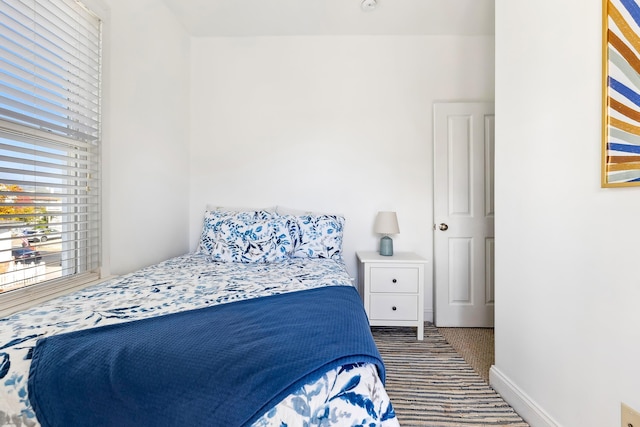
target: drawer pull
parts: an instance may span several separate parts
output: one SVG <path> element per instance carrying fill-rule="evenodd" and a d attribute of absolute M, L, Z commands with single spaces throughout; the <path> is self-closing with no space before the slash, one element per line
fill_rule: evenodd
<path fill-rule="evenodd" d="M 396 311 L 397 309 L 396 305 L 395 307 L 394 305 L 392 308 L 393 311 Z"/>
<path fill-rule="evenodd" d="M 397 279 L 392 279 L 392 283 L 397 283 Z"/>

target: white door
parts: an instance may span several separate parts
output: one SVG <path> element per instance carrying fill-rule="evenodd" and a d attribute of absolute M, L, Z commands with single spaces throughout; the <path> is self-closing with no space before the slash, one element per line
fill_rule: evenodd
<path fill-rule="evenodd" d="M 434 253 L 435 325 L 442 327 L 493 327 L 494 323 L 494 130 L 495 119 L 493 103 L 439 103 L 434 105 Z"/>

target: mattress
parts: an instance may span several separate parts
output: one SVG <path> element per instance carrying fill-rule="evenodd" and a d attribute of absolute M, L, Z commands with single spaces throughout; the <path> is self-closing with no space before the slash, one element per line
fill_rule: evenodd
<path fill-rule="evenodd" d="M 328 286 L 353 286 L 343 262 L 331 259 L 291 258 L 273 263 L 237 263 L 211 262 L 202 254 L 186 254 L 100 284 L 62 296 L 0 320 L 0 425 L 31 426 L 39 425 L 28 398 L 28 378 L 32 353 L 38 339 L 62 333 L 109 325 L 256 298 Z M 348 366 L 335 368 L 295 390 L 254 422 L 253 426 L 312 425 L 367 425 L 398 426 L 391 403 L 375 366 L 369 363 L 356 363 Z M 344 395 L 345 390 L 349 390 L 349 399 L 335 397 Z"/>

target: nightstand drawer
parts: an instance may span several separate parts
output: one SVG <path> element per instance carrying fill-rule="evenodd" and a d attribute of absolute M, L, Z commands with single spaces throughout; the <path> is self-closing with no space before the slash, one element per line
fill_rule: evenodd
<path fill-rule="evenodd" d="M 370 299 L 370 319 L 381 320 L 395 320 L 414 321 L 418 319 L 418 301 L 414 295 L 371 294 Z"/>
<path fill-rule="evenodd" d="M 418 293 L 419 289 L 419 268 L 413 267 L 408 267 L 400 268 L 396 266 L 382 267 L 376 267 L 370 268 L 370 291 L 373 293 L 385 292 L 383 293 Z"/>

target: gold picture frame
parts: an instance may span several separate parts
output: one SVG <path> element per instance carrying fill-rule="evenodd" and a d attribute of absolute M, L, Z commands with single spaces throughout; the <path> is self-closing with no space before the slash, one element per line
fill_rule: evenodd
<path fill-rule="evenodd" d="M 602 164 L 601 181 L 602 187 L 615 187 L 640 186 L 640 4 L 635 0 L 603 0 L 603 109 L 602 142 Z"/>

